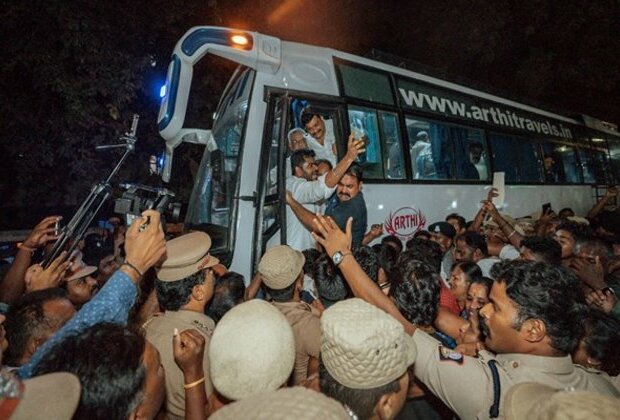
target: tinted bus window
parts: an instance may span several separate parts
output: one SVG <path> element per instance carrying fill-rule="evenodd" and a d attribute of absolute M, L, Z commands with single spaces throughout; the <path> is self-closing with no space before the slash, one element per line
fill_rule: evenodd
<path fill-rule="evenodd" d="M 620 139 L 614 138 L 609 138 L 608 141 L 610 156 L 610 164 L 612 171 L 613 183 L 617 184 L 620 180 Z"/>
<path fill-rule="evenodd" d="M 580 159 L 585 183 L 606 184 L 611 182 L 607 175 L 609 172 L 607 155 L 605 151 L 596 149 L 579 149 L 578 153 Z"/>
<path fill-rule="evenodd" d="M 405 174 L 403 152 L 398 126 L 398 118 L 396 113 L 381 111 L 370 108 L 350 106 L 348 112 L 351 132 L 356 133 L 356 137 L 363 137 L 367 139 L 366 152 L 358 157 L 358 162 L 364 166 L 364 179 L 405 179 Z"/>
<path fill-rule="evenodd" d="M 434 122 L 410 117 L 406 117 L 406 124 L 409 138 L 412 169 L 414 179 L 439 180 L 451 179 L 485 181 L 489 179 L 488 154 L 482 130 Z"/>
<path fill-rule="evenodd" d="M 394 105 L 394 101 L 389 76 L 385 74 L 370 71 L 357 67 L 350 66 L 345 64 L 339 64 L 338 67 L 341 77 L 345 96 L 383 104 Z"/>
<path fill-rule="evenodd" d="M 489 136 L 492 149 L 494 166 L 494 170 L 498 172 L 505 172 L 505 178 L 506 182 L 517 183 L 537 183 L 542 181 L 541 160 L 538 148 L 538 143 L 528 139 L 493 133 Z"/>
<path fill-rule="evenodd" d="M 582 183 L 581 178 L 576 151 L 573 147 L 562 144 L 550 142 L 544 142 L 542 145 L 545 182 L 552 183 L 558 182 L 563 183 Z"/>

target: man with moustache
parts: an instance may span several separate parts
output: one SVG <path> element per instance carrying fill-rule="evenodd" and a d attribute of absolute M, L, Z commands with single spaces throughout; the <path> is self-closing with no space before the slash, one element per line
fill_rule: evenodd
<path fill-rule="evenodd" d="M 481 327 L 485 333 L 486 350 L 480 351 L 478 358 L 465 356 L 444 346 L 400 313 L 392 300 L 384 294 L 364 272 L 351 255 L 351 223 L 347 223 L 346 232 L 342 232 L 331 220 L 317 216 L 315 223 L 317 233 L 314 237 L 323 246 L 339 268 L 354 294 L 395 317 L 413 337 L 416 349 L 414 375 L 462 419 L 503 418 L 506 411 L 505 398 L 509 389 L 518 383 L 534 382 L 558 389 L 570 388 L 591 391 L 605 395 L 620 396 L 608 376 L 601 372 L 589 370 L 573 364 L 570 356 L 583 332 L 583 326 L 580 320 L 587 309 L 576 276 L 562 268 L 542 263 L 526 261 L 512 261 L 500 263 L 494 267 L 495 280 L 489 296 L 490 302 L 480 310 Z M 436 325 L 442 324 L 441 310 L 435 321 Z"/>
<path fill-rule="evenodd" d="M 363 169 L 361 165 L 353 163 L 345 173 L 338 183 L 336 189 L 336 193 L 328 200 L 325 215 L 332 217 L 336 223 L 341 229 L 345 228 L 347 221 L 349 217 L 353 218 L 352 233 L 352 246 L 355 248 L 361 245 L 367 228 L 367 210 L 363 194 L 361 191 L 362 184 Z"/>

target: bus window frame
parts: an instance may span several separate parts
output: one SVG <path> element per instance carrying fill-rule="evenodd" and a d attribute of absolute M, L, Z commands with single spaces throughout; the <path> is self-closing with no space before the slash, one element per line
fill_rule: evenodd
<path fill-rule="evenodd" d="M 544 181 L 544 175 L 543 178 L 543 185 L 552 185 L 559 184 L 563 186 L 578 186 L 591 185 L 591 184 L 583 182 L 584 178 L 583 173 L 583 168 L 580 155 L 578 151 L 584 147 L 584 143 L 579 141 L 575 139 L 570 140 L 566 139 L 547 138 L 539 139 L 534 139 L 539 142 L 541 156 L 544 156 L 543 143 L 549 143 L 561 145 L 570 147 L 573 149 L 577 163 L 577 168 L 578 174 L 582 182 L 555 182 L 553 183 Z M 543 172 L 544 170 L 544 161 L 543 163 Z"/>

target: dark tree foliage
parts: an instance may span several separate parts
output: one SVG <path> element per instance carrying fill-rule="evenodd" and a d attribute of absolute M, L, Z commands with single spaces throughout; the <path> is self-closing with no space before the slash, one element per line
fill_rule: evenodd
<path fill-rule="evenodd" d="M 163 82 L 170 54 L 178 38 L 193 24 L 209 24 L 218 20 L 214 2 L 195 1 L 175 2 L 138 0 L 129 2 L 113 0 L 101 2 L 51 0 L 47 2 L 2 2 L 2 45 L 0 67 L 0 91 L 4 92 L 0 105 L 0 146 L 3 154 L 0 169 L 0 208 L 24 208 L 23 214 L 39 206 L 51 208 L 75 208 L 87 194 L 92 184 L 106 177 L 117 162 L 122 152 L 95 152 L 93 146 L 112 143 L 129 128 L 133 113 L 141 114 L 137 150 L 126 163 L 114 181 L 154 182 L 148 175 L 148 155 L 163 150 L 163 142 L 157 133 L 156 124 L 159 102 L 156 89 Z M 7 217 L 14 219 L 19 215 L 3 212 L 4 225 L 8 224 Z M 181 153 L 188 159 L 197 160 L 196 154 Z M 207 77 L 200 82 L 208 85 L 212 80 Z"/>

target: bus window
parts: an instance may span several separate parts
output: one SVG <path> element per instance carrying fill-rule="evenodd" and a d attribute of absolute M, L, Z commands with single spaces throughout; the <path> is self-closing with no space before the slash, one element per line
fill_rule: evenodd
<path fill-rule="evenodd" d="M 377 113 L 372 109 L 350 106 L 348 112 L 351 133 L 352 131 L 357 138 L 363 137 L 367 141 L 365 153 L 358 157 L 358 162 L 362 164 L 364 168 L 364 177 L 368 179 L 379 179 L 383 178 L 383 162 L 380 158 L 381 152 L 380 147 L 380 140 Z"/>
<path fill-rule="evenodd" d="M 412 169 L 414 179 L 451 179 L 485 181 L 489 179 L 487 151 L 482 130 L 440 123 L 407 117 L 406 124 L 409 138 Z"/>
<path fill-rule="evenodd" d="M 231 222 L 233 218 L 233 197 L 236 190 L 239 175 L 238 166 L 240 147 L 245 125 L 248 105 L 248 99 L 253 85 L 254 71 L 248 68 L 240 68 L 234 76 L 234 82 L 229 85 L 220 102 L 212 130 L 213 141 L 206 147 L 198 172 L 188 207 L 186 219 L 186 224 L 196 229 L 206 231 L 213 239 L 213 251 L 226 251 L 229 247 L 229 229 L 236 224 Z"/>
<path fill-rule="evenodd" d="M 551 142 L 542 142 L 544 172 L 545 182 L 550 183 L 581 183 L 581 177 L 576 153 L 574 148 L 568 145 Z"/>
<path fill-rule="evenodd" d="M 616 184 L 620 182 L 620 138 L 613 138 L 609 137 L 608 141 L 610 156 L 610 164 L 612 171 L 613 183 Z"/>
<path fill-rule="evenodd" d="M 389 77 L 387 74 L 341 63 L 336 66 L 339 71 L 345 96 L 388 105 L 394 105 L 394 101 Z"/>
<path fill-rule="evenodd" d="M 399 130 L 398 118 L 395 113 L 379 111 L 379 115 L 381 130 L 383 134 L 384 142 L 384 150 L 387 150 L 383 155 L 383 159 L 386 170 L 385 176 L 389 179 L 404 179 L 406 176 L 402 142 Z"/>
<path fill-rule="evenodd" d="M 491 133 L 489 138 L 492 146 L 494 165 L 494 170 L 498 172 L 505 172 L 505 178 L 506 182 L 517 183 L 537 183 L 542 182 L 541 159 L 538 147 L 538 143 L 528 139 Z"/>
<path fill-rule="evenodd" d="M 606 184 L 610 181 L 607 175 L 609 172 L 607 155 L 605 151 L 596 149 L 590 149 L 580 148 L 578 152 L 581 163 L 583 173 L 584 183 L 602 184 Z"/>

